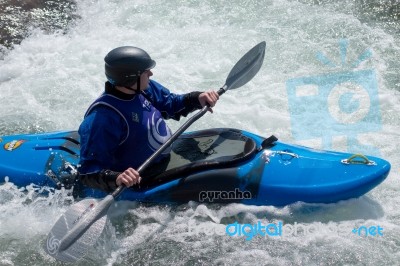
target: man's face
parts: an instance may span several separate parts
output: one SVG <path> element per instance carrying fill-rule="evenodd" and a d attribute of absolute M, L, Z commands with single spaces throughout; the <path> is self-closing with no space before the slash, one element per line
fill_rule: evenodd
<path fill-rule="evenodd" d="M 153 74 L 151 70 L 150 69 L 145 71 L 141 74 L 140 80 L 141 84 L 140 88 L 142 89 L 146 89 L 147 88 L 149 84 L 149 80 L 150 78 Z"/>

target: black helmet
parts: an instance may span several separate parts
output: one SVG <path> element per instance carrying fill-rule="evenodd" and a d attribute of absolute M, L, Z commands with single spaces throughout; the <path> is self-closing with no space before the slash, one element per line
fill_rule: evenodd
<path fill-rule="evenodd" d="M 105 61 L 105 73 L 107 78 L 113 85 L 124 86 L 132 86 L 137 80 L 140 75 L 145 71 L 152 68 L 156 65 L 156 62 L 150 58 L 149 54 L 143 50 L 139 48 L 130 46 L 124 46 L 113 49 L 109 52 L 104 59 Z"/>

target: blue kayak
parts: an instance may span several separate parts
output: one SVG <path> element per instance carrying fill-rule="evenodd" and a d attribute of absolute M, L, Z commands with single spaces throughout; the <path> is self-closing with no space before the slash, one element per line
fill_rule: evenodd
<path fill-rule="evenodd" d="M 173 144 L 169 161 L 163 166 L 153 165 L 143 178 L 140 187 L 126 189 L 117 200 L 132 200 L 161 203 L 181 203 L 191 201 L 210 203 L 229 203 L 236 202 L 252 205 L 268 205 L 281 206 L 300 201 L 311 203 L 331 203 L 361 196 L 368 192 L 382 182 L 388 175 L 391 167 L 389 162 L 380 158 L 361 155 L 312 149 L 302 146 L 283 143 L 273 136 L 266 138 L 241 130 L 225 128 L 217 128 L 186 133 L 182 134 Z M 76 167 L 79 161 L 79 151 L 80 147 L 79 136 L 76 131 L 63 131 L 37 134 L 25 134 L 0 137 L 0 182 L 11 182 L 20 188 L 32 184 L 41 187 L 48 186 L 56 189 L 74 187 L 74 193 L 79 197 L 104 197 L 106 193 L 95 189 L 84 187 L 78 183 Z"/>

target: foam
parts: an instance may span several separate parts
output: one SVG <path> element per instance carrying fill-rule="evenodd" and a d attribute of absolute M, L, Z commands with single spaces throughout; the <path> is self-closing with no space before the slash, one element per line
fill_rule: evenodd
<path fill-rule="evenodd" d="M 278 0 L 249 2 L 245 5 L 242 1 L 192 1 L 181 3 L 170 1 L 99 1 L 78 2 L 78 11 L 80 18 L 67 33 L 47 34 L 40 30 L 34 30 L 31 36 L 8 52 L 0 64 L 0 90 L 2 101 L 0 108 L 0 134 L 77 129 L 87 106 L 103 91 L 103 57 L 113 47 L 125 45 L 134 45 L 146 49 L 157 62 L 153 77 L 175 92 L 182 93 L 221 87 L 234 63 L 251 47 L 264 39 L 267 43 L 265 61 L 260 73 L 245 87 L 226 93 L 214 109 L 214 113 L 196 122 L 189 130 L 217 127 L 235 127 L 266 136 L 276 134 L 282 141 L 297 142 L 292 132 L 286 83 L 288 79 L 337 71 L 342 69 L 329 69 L 316 59 L 319 50 L 340 66 L 339 39 L 349 39 L 348 57 L 352 63 L 365 49 L 372 48 L 372 58 L 359 65 L 357 69 L 374 68 L 377 74 L 382 118 L 382 130 L 361 136 L 361 142 L 379 147 L 382 157 L 390 159 L 393 169 L 385 182 L 363 198 L 330 205 L 295 204 L 282 208 L 263 206 L 185 204 L 181 206 L 149 206 L 136 203 L 120 203 L 110 214 L 113 228 L 109 229 L 114 242 L 105 257 L 89 257 L 92 264 L 132 263 L 185 264 L 232 264 L 250 265 L 263 263 L 277 265 L 304 264 L 397 264 L 399 257 L 393 243 L 399 242 L 398 227 L 399 222 L 400 158 L 398 150 L 400 111 L 397 76 L 399 43 L 398 37 L 372 25 L 368 25 L 344 9 L 352 10 L 353 0 L 337 9 L 321 5 L 309 5 L 294 1 Z M 16 245 L 6 249 L 0 257 L 0 263 L 11 264 L 19 254 L 25 259 L 29 256 L 24 249 L 30 248 L 46 263 L 52 262 L 43 252 L 38 242 L 44 239 L 61 212 L 68 208 L 71 199 L 63 192 L 50 197 L 40 197 L 30 188 L 23 193 L 8 183 L 0 186 L 0 246 L 13 240 Z M 335 236 L 325 233 L 304 237 L 268 239 L 256 238 L 250 242 L 243 239 L 201 234 L 193 236 L 186 235 L 189 219 L 201 225 L 222 228 L 231 222 L 282 221 L 289 224 L 297 222 L 307 225 L 317 224 L 343 226 L 349 229 L 357 225 L 378 223 L 385 228 L 385 237 L 379 239 Z M 339 138 L 334 149 L 347 150 L 346 142 Z M 307 141 L 314 148 L 322 147 L 319 138 Z M 171 123 L 173 129 L 177 129 L 183 120 Z M 313 122 L 307 121 L 305 126 L 310 126 Z"/>

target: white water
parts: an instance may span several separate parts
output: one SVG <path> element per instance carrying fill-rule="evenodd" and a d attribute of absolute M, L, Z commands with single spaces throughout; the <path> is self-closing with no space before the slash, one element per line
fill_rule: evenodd
<path fill-rule="evenodd" d="M 322 139 L 299 141 L 293 135 L 286 84 L 289 79 L 350 70 L 339 66 L 341 62 L 339 43 L 342 38 L 348 40 L 347 60 L 352 63 L 367 49 L 371 49 L 372 57 L 364 61 L 354 70 L 373 69 L 376 75 L 380 109 L 382 128 L 377 131 L 367 131 L 358 136 L 358 142 L 378 148 L 380 156 L 392 162 L 392 170 L 388 178 L 379 186 L 361 198 L 329 205 L 297 203 L 283 208 L 230 205 L 207 205 L 191 203 L 180 206 L 148 206 L 136 203 L 121 203 L 112 211 L 113 241 L 106 241 L 100 249 L 87 256 L 81 265 L 260 265 L 396 265 L 400 259 L 400 212 L 398 207 L 400 203 L 400 156 L 398 151 L 400 124 L 399 35 L 371 23 L 365 23 L 352 14 L 353 2 L 348 0 L 342 8 L 331 5 L 311 5 L 285 0 L 255 1 L 159 1 L 97 0 L 78 4 L 80 19 L 68 34 L 47 35 L 38 31 L 11 50 L 0 64 L 0 135 L 72 129 L 77 128 L 87 107 L 103 89 L 103 57 L 110 49 L 124 45 L 133 45 L 144 48 L 157 62 L 153 77 L 175 92 L 181 93 L 221 87 L 230 69 L 245 52 L 260 41 L 267 41 L 267 48 L 264 65 L 256 77 L 244 87 L 224 94 L 214 112 L 193 124 L 192 130 L 213 127 L 233 127 L 268 136 L 272 133 L 284 141 L 322 148 Z M 47 265 L 57 263 L 46 255 L 41 246 L 49 230 L 62 212 L 67 209 L 71 199 L 62 192 L 47 198 L 40 197 L 29 187 L 28 194 L 21 192 L 10 184 L 0 185 L 0 265 Z M 351 229 L 363 225 L 379 225 L 384 228 L 384 235 L 379 237 L 341 236 L 324 231 L 309 235 L 283 238 L 257 237 L 250 241 L 237 237 L 200 234 L 191 236 L 187 234 L 189 221 L 195 221 L 201 227 L 219 228 L 235 221 L 242 223 L 255 223 L 260 220 L 272 222 L 280 220 L 287 224 L 334 226 Z M 333 138 L 332 145 L 335 150 L 347 150 L 346 134 Z M 317 52 L 322 52 L 340 67 L 331 69 L 316 59 Z M 304 130 L 314 130 L 319 127 L 306 119 Z M 170 126 L 176 130 L 182 122 L 171 121 Z"/>

